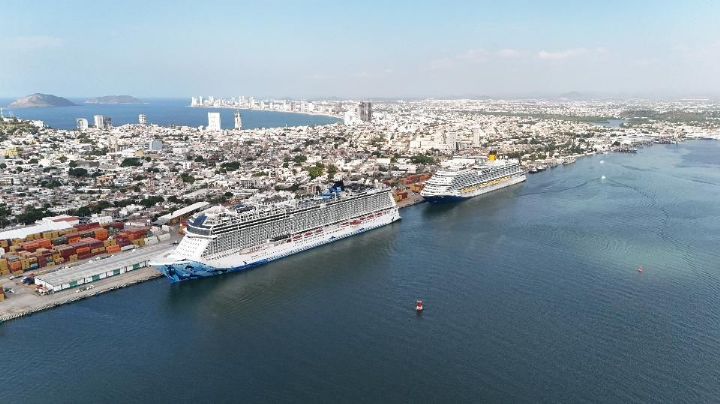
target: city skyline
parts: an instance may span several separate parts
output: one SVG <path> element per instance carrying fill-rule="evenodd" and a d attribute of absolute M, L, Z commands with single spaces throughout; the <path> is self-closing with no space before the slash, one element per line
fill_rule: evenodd
<path fill-rule="evenodd" d="M 4 5 L 5 22 L 0 29 L 0 51 L 7 55 L 0 64 L 0 97 L 14 97 L 39 92 L 71 97 L 124 94 L 142 97 L 183 97 L 192 94 L 227 96 L 242 94 L 270 97 L 320 98 L 324 97 L 377 98 L 509 96 L 550 96 L 573 92 L 598 95 L 657 96 L 715 96 L 720 94 L 720 76 L 715 75 L 720 58 L 720 29 L 716 23 L 720 6 L 711 2 L 652 2 L 579 4 L 555 1 L 540 4 L 518 1 L 502 4 L 457 1 L 443 4 L 400 2 L 389 4 L 374 2 L 342 4 L 320 1 L 305 3 L 284 2 L 235 4 L 218 0 L 202 4 L 161 2 L 149 4 L 133 2 L 120 5 L 79 1 L 68 3 L 7 1 Z"/>

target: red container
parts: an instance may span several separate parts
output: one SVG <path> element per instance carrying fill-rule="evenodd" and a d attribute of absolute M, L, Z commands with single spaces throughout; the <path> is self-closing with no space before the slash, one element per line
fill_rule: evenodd
<path fill-rule="evenodd" d="M 101 228 L 94 230 L 94 237 L 99 240 L 101 240 L 103 241 L 108 239 L 109 235 L 108 230 Z"/>
<path fill-rule="evenodd" d="M 132 244 L 130 241 L 124 238 L 116 238 L 116 244 L 122 247 Z"/>
<path fill-rule="evenodd" d="M 80 224 L 73 226 L 76 229 L 80 231 L 82 231 L 92 229 L 99 227 L 100 227 L 100 224 L 98 223 L 88 223 L 86 224 Z"/>
<path fill-rule="evenodd" d="M 124 223 L 122 222 L 113 222 L 108 225 L 109 228 L 114 228 L 120 230 L 122 230 L 124 227 Z"/>

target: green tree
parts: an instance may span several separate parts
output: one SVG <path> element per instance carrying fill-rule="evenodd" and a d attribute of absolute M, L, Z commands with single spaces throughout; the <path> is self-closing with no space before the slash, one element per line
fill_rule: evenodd
<path fill-rule="evenodd" d="M 221 164 L 221 168 L 227 171 L 234 171 L 238 170 L 240 166 L 240 162 L 239 161 L 236 161 L 232 162 L 224 162 Z"/>
<path fill-rule="evenodd" d="M 323 164 L 319 162 L 314 165 L 314 166 L 307 168 L 308 173 L 309 173 L 311 179 L 314 179 L 323 175 L 325 168 Z"/>
<path fill-rule="evenodd" d="M 191 184 L 195 182 L 195 178 L 191 175 L 188 173 L 184 173 L 181 175 L 181 179 L 184 183 L 188 183 Z"/>
<path fill-rule="evenodd" d="M 331 164 L 330 163 L 327 167 L 327 173 L 329 178 L 333 178 L 337 172 L 337 168 L 335 165 Z"/>
<path fill-rule="evenodd" d="M 164 202 L 164 198 L 161 196 L 152 196 L 147 198 L 140 201 L 140 205 L 145 206 L 143 207 L 149 208 L 158 204 L 159 203 Z"/>
<path fill-rule="evenodd" d="M 90 207 L 88 206 L 84 206 L 80 208 L 79 208 L 77 212 L 77 215 L 81 217 L 86 217 L 91 216 L 92 212 Z"/>
<path fill-rule="evenodd" d="M 425 165 L 434 164 L 436 163 L 435 159 L 431 157 L 424 154 L 418 154 L 411 157 L 410 160 L 413 164 L 421 164 Z"/>
<path fill-rule="evenodd" d="M 122 161 L 120 166 L 122 167 L 137 166 L 142 166 L 142 160 L 138 158 L 126 158 Z"/>
<path fill-rule="evenodd" d="M 31 224 L 45 217 L 54 215 L 46 208 L 41 208 L 27 207 L 24 212 L 17 217 L 17 221 L 24 224 Z"/>
<path fill-rule="evenodd" d="M 75 168 L 70 168 L 67 173 L 71 176 L 78 177 L 85 177 L 88 175 L 88 171 L 84 168 L 79 167 Z"/>
<path fill-rule="evenodd" d="M 11 214 L 11 211 L 6 204 L 0 204 L 0 228 L 8 226 L 10 222 L 9 218 Z"/>

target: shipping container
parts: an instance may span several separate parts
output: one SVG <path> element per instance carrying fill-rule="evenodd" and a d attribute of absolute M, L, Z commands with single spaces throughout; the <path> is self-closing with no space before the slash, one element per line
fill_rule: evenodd
<path fill-rule="evenodd" d="M 98 239 L 103 241 L 108 239 L 109 235 L 108 229 L 100 228 L 94 231 L 94 238 Z"/>

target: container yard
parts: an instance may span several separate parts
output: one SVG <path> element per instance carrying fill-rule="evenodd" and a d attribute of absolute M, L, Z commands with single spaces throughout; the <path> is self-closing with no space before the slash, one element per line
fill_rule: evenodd
<path fill-rule="evenodd" d="M 74 267 L 66 268 L 33 277 L 28 276 L 21 280 L 5 281 L 4 288 L 11 289 L 12 293 L 4 294 L 0 301 L 0 323 L 12 319 L 20 317 L 109 291 L 128 286 L 162 276 L 154 268 L 148 267 L 148 263 L 151 258 L 169 251 L 173 246 L 167 242 L 140 249 L 136 249 L 93 262 L 87 262 Z M 29 286 L 22 281 L 33 280 Z"/>
<path fill-rule="evenodd" d="M 45 219 L 32 226 L 0 232 L 0 322 L 5 321 L 104 292 L 158 277 L 159 273 L 147 265 L 150 259 L 171 249 L 174 237 L 168 226 L 156 227 L 127 227 L 123 222 L 91 223 L 80 223 L 77 217 L 59 216 Z"/>
<path fill-rule="evenodd" d="M 90 258 L 102 254 L 115 254 L 126 249 L 157 243 L 158 239 L 154 236 L 148 237 L 149 228 L 126 228 L 122 222 L 114 222 L 102 225 L 98 223 L 79 224 L 77 218 L 67 217 L 61 217 L 60 219 L 48 220 L 53 225 L 41 224 L 22 229 L 8 231 L 0 233 L 0 247 L 5 254 L 0 254 L 0 276 L 9 275 L 19 276 L 26 272 L 50 267 L 50 268 Z M 73 220 L 76 224 L 70 226 Z M 8 236 L 17 238 L 3 238 Z"/>

